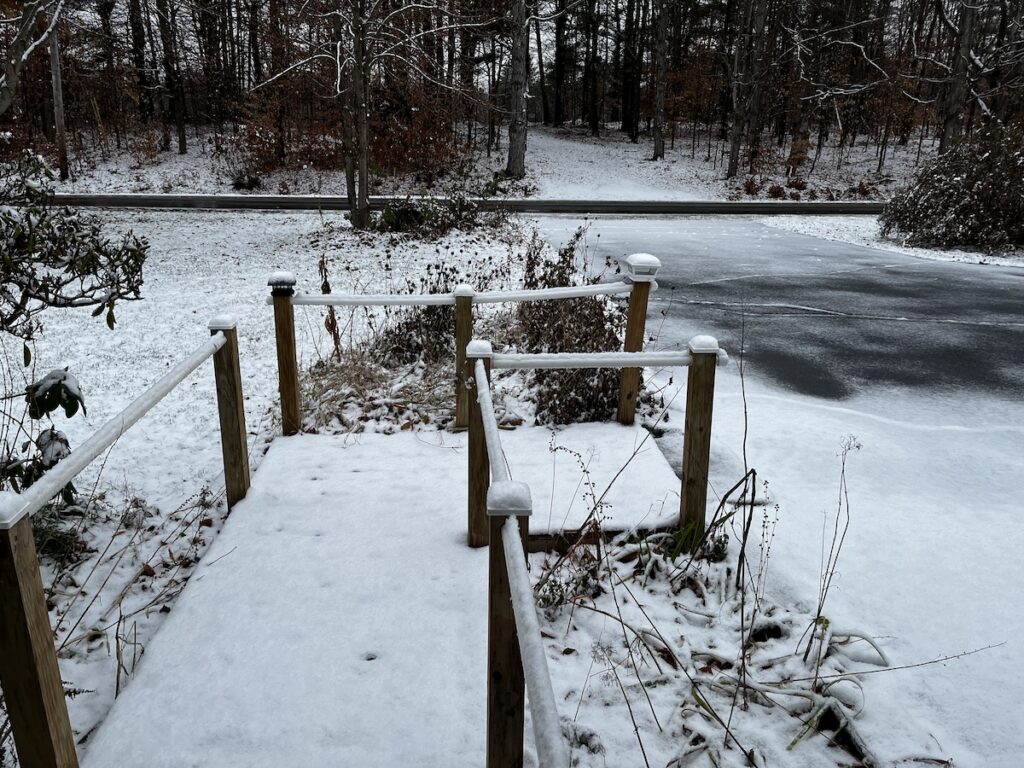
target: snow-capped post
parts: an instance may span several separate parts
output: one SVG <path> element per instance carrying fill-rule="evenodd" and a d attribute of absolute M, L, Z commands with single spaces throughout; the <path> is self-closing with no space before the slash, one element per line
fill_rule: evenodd
<path fill-rule="evenodd" d="M 237 337 L 237 321 L 233 316 L 226 315 L 213 318 L 209 324 L 211 335 L 222 334 L 227 342 L 213 356 L 224 468 L 227 504 L 229 509 L 246 496 L 250 483 L 247 439 Z"/>
<path fill-rule="evenodd" d="M 525 697 L 525 678 L 511 592 L 511 586 L 502 530 L 507 521 L 514 516 L 518 522 L 520 539 L 525 553 L 527 542 L 532 502 L 529 488 L 526 484 L 509 480 L 495 483 L 488 491 L 487 510 L 490 537 L 488 593 L 487 737 L 486 768 L 521 768 L 523 760 Z"/>
<path fill-rule="evenodd" d="M 705 533 L 707 497 L 715 374 L 717 365 L 728 360 L 715 338 L 707 335 L 692 337 L 689 343 L 690 361 L 688 372 L 684 433 L 680 527 L 684 550 L 691 553 L 700 543 Z"/>
<path fill-rule="evenodd" d="M 649 295 L 661 264 L 658 258 L 650 254 L 636 253 L 628 256 L 621 262 L 626 278 L 632 285 L 628 306 L 628 312 L 624 344 L 624 352 L 643 352 L 645 337 L 645 327 Z M 634 423 L 641 371 L 637 368 L 625 368 L 621 370 L 618 422 L 628 425 Z"/>
<path fill-rule="evenodd" d="M 473 325 L 472 308 L 475 291 L 471 286 L 464 284 L 459 284 L 454 291 L 455 301 L 456 342 L 456 404 L 455 427 L 460 430 L 469 427 L 469 404 L 468 393 L 466 389 L 466 358 L 465 349 L 472 337 Z"/>
<path fill-rule="evenodd" d="M 34 541 L 31 516 L 26 515 L 8 528 L 0 528 L 0 680 L 20 765 L 48 768 L 77 768 L 78 763 L 53 641 L 53 632 L 49 619 Z M 2 493 L 0 497 L 0 520 L 8 518 L 6 506 L 18 497 L 12 493 Z"/>
<path fill-rule="evenodd" d="M 282 429 L 284 435 L 292 435 L 299 432 L 301 425 L 301 406 L 294 323 L 294 311 L 291 299 L 295 292 L 296 279 L 292 273 L 279 271 L 272 274 L 268 281 L 273 299 L 277 355 L 279 372 L 279 387 L 281 403 Z"/>
<path fill-rule="evenodd" d="M 489 379 L 493 352 L 490 342 L 474 339 L 465 348 L 466 359 L 464 375 L 469 403 L 468 470 L 468 545 L 475 548 L 487 546 L 489 542 L 489 529 L 487 517 L 487 502 L 490 479 L 490 470 L 481 407 L 477 396 L 474 371 L 478 360 L 483 362 Z"/>

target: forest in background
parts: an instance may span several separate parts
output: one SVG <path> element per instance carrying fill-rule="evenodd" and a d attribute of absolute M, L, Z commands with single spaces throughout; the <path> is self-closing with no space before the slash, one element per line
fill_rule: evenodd
<path fill-rule="evenodd" d="M 766 163 L 784 162 L 786 175 L 798 176 L 828 141 L 840 148 L 867 141 L 877 145 L 879 173 L 892 145 L 935 139 L 941 152 L 990 121 L 1013 122 L 1024 112 L 1024 4 L 1018 0 L 848 0 L 842 3 L 793 0 L 303 0 L 38 0 L 22 3 L 0 0 L 0 38 L 8 55 L 0 84 L 0 128 L 12 134 L 10 146 L 45 147 L 59 138 L 58 103 L 72 150 L 188 153 L 201 135 L 240 166 L 240 176 L 296 165 L 345 171 L 356 216 L 364 207 L 371 173 L 429 173 L 449 166 L 471 148 L 508 152 L 507 175 L 523 176 L 527 124 L 576 125 L 595 134 L 621 130 L 634 142 L 649 134 L 655 160 L 682 135 L 695 146 L 718 142 L 727 178 L 756 173 Z"/>

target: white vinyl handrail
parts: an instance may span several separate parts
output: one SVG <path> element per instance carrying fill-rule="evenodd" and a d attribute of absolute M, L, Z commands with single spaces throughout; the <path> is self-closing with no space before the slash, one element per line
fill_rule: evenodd
<path fill-rule="evenodd" d="M 569 768 L 569 757 L 562 732 L 536 610 L 518 523 L 515 515 L 510 515 L 502 527 L 502 539 L 510 587 L 510 592 L 520 649 L 520 655 L 527 690 L 539 767 L 544 768 Z"/>
<path fill-rule="evenodd" d="M 486 368 L 482 360 L 478 359 L 475 364 L 474 375 L 484 430 L 486 448 L 493 482 L 502 482 L 510 479 L 505 456 L 501 444 L 497 421 L 495 415 Z"/>
<path fill-rule="evenodd" d="M 494 354 L 491 363 L 493 369 L 576 369 L 621 368 L 686 367 L 691 363 L 690 353 L 686 351 L 674 352 L 547 353 L 525 354 Z"/>
<path fill-rule="evenodd" d="M 309 294 L 297 293 L 291 297 L 291 304 L 299 306 L 455 306 L 457 296 L 464 295 L 472 300 L 472 304 L 558 300 L 606 295 L 625 295 L 631 292 L 633 285 L 629 281 L 579 286 L 571 286 L 542 289 L 482 292 L 478 293 L 400 294 Z M 267 304 L 273 300 L 268 297 Z"/>
<path fill-rule="evenodd" d="M 117 415 L 108 421 L 78 448 L 70 453 L 21 495 L 7 494 L 0 504 L 0 530 L 8 530 L 24 518 L 32 515 L 45 505 L 94 460 L 204 362 L 224 346 L 227 340 L 223 332 L 219 331 L 211 336 L 209 340 L 187 358 L 175 366 Z"/>
<path fill-rule="evenodd" d="M 540 628 L 516 511 L 499 511 L 490 506 L 491 498 L 489 494 L 489 515 L 507 514 L 507 520 L 501 527 L 502 543 L 524 679 L 528 696 L 539 768 L 569 768 L 569 756 L 562 732 Z M 503 495 L 502 502 L 525 508 L 516 510 L 521 514 L 530 514 L 529 489 L 520 483 L 511 483 L 494 409 L 485 361 L 477 358 L 473 371 L 491 477 L 490 490 L 512 491 L 509 495 Z M 492 539 L 491 546 L 497 545 Z"/>

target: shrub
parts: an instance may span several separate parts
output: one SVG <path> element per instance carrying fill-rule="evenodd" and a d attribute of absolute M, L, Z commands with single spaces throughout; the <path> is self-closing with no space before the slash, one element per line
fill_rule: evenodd
<path fill-rule="evenodd" d="M 908 244 L 944 246 L 976 246 L 989 249 L 1024 245 L 1024 126 L 1019 123 L 1013 126 L 992 125 L 940 156 L 917 175 L 913 184 L 897 193 L 888 204 L 880 218 L 882 236 L 900 233 Z"/>
<path fill-rule="evenodd" d="M 783 199 L 786 195 L 785 191 L 781 185 L 774 184 L 769 187 L 768 192 L 768 196 L 773 199 Z"/>
<path fill-rule="evenodd" d="M 625 315 L 614 301 L 606 297 L 589 297 L 566 300 L 522 303 L 517 309 L 524 348 L 531 352 L 606 352 L 621 349 Z M 561 424 L 611 418 L 617 408 L 620 377 L 619 370 L 598 369 L 594 370 L 537 370 L 534 374 L 537 422 Z M 552 261 L 543 257 L 539 240 L 535 238 L 528 251 L 524 271 L 524 286 L 528 289 L 551 288 L 597 281 L 579 273 L 577 255 L 584 231 L 581 227 Z"/>
<path fill-rule="evenodd" d="M 743 186 L 744 192 L 748 195 L 753 196 L 757 196 L 760 190 L 760 185 L 753 176 L 750 176 L 745 179 Z"/>
<path fill-rule="evenodd" d="M 416 200 L 408 199 L 387 204 L 382 211 L 373 217 L 371 228 L 381 232 L 404 233 L 425 237 L 438 237 L 454 229 L 470 230 L 482 224 L 494 223 L 501 217 L 495 216 L 483 217 L 477 203 L 463 193 L 453 191 L 442 198 Z"/>

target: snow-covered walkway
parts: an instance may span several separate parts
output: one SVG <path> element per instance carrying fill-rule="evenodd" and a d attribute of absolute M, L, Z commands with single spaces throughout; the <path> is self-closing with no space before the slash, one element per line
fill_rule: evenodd
<path fill-rule="evenodd" d="M 248 497 L 237 506 L 103 724 L 85 745 L 85 768 L 119 765 L 174 766 L 480 766 L 484 756 L 487 553 L 466 548 L 466 435 L 403 432 L 395 435 L 302 436 L 276 440 L 256 473 Z M 669 523 L 678 510 L 678 480 L 659 450 L 640 428 L 590 424 L 553 432 L 543 428 L 522 428 L 502 434 L 514 478 L 530 483 L 534 500 L 533 531 L 579 524 L 590 507 L 585 478 L 591 476 L 599 497 L 618 470 L 625 466 L 608 495 L 610 527 Z M 552 442 L 575 451 L 589 470 L 585 474 L 573 453 L 551 450 Z"/>

